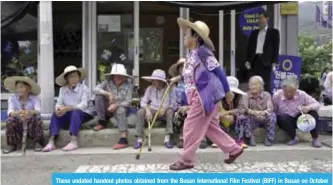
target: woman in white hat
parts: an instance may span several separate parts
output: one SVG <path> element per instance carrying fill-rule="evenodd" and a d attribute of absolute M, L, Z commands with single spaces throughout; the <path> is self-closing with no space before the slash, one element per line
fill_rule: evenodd
<path fill-rule="evenodd" d="M 21 144 L 22 140 L 23 123 L 26 122 L 28 128 L 27 133 L 27 137 L 33 140 L 35 144 L 35 151 L 41 151 L 44 143 L 44 126 L 40 114 L 41 107 L 39 98 L 37 96 L 41 91 L 40 86 L 30 78 L 21 76 L 13 76 L 5 79 L 4 84 L 5 88 L 11 92 L 16 94 L 8 99 L 8 118 L 6 122 L 6 128 L 7 148 L 2 152 L 5 154 L 13 152 L 17 149 L 18 144 Z"/>
<path fill-rule="evenodd" d="M 95 132 L 104 129 L 112 116 L 114 116 L 116 120 L 118 129 L 120 133 L 120 137 L 118 141 L 112 148 L 116 150 L 121 149 L 128 147 L 128 134 L 127 130 L 128 128 L 127 117 L 128 109 L 131 104 L 132 100 L 133 85 L 128 79 L 130 78 L 124 65 L 122 64 L 113 64 L 110 74 L 105 74 L 107 78 L 100 84 L 96 86 L 94 90 L 95 95 L 95 107 L 97 114 L 98 120 L 98 124 L 94 128 Z"/>
<path fill-rule="evenodd" d="M 225 163 L 232 163 L 242 154 L 243 150 L 231 137 L 220 128 L 218 119 L 215 119 L 219 112 L 219 101 L 225 97 L 229 100 L 232 100 L 234 96 L 230 89 L 224 72 L 213 53 L 215 47 L 209 37 L 209 33 L 210 31 L 207 25 L 201 21 L 191 22 L 182 18 L 178 18 L 177 22 L 182 29 L 184 29 L 185 34 L 184 41 L 185 47 L 191 50 L 190 51 L 187 56 L 182 73 L 185 84 L 185 91 L 188 102 L 191 102 L 187 117 L 185 121 L 183 134 L 184 140 L 184 149 L 179 160 L 170 166 L 170 170 L 182 170 L 189 169 L 194 167 L 194 158 L 196 151 L 205 135 L 206 135 L 224 151 L 229 154 L 229 158 L 225 160 Z M 171 81 L 173 82 L 177 81 L 180 77 L 176 77 Z"/>
<path fill-rule="evenodd" d="M 250 126 L 248 117 L 244 116 L 247 109 L 247 98 L 246 93 L 239 89 L 239 82 L 237 78 L 232 76 L 228 76 L 227 78 L 228 84 L 229 82 L 230 89 L 235 95 L 234 99 L 232 101 L 228 100 L 225 98 L 222 99 L 222 107 L 220 111 L 220 120 L 222 124 L 223 127 L 228 130 L 232 124 L 233 125 L 234 125 L 237 137 L 236 141 L 239 146 L 242 146 L 242 148 L 246 148 L 247 146 L 243 141 L 242 139 L 246 129 L 251 127 Z M 215 147 L 214 145 L 211 146 Z"/>
<path fill-rule="evenodd" d="M 147 76 L 141 77 L 151 83 L 152 85 L 147 88 L 143 97 L 142 98 L 140 103 L 141 107 L 137 113 L 138 118 L 138 122 L 136 126 L 136 135 L 138 138 L 136 143 L 133 149 L 139 149 L 142 145 L 142 140 L 144 136 L 145 121 L 152 121 L 153 116 L 159 108 L 161 104 L 162 98 L 166 90 L 168 84 L 166 79 L 166 75 L 164 71 L 159 69 L 153 71 L 152 76 Z M 160 118 L 166 121 L 166 130 L 164 142 L 166 148 L 173 148 L 173 145 L 170 139 L 171 134 L 173 134 L 173 119 L 174 113 L 177 108 L 176 102 L 176 98 L 173 90 L 170 90 L 169 93 L 160 110 L 159 117 Z"/>
<path fill-rule="evenodd" d="M 179 134 L 179 139 L 177 145 L 178 148 L 183 148 L 183 129 L 184 121 L 186 117 L 188 108 L 188 104 L 185 93 L 185 85 L 183 80 L 181 80 L 177 82 L 177 86 L 175 87 L 176 101 L 178 110 L 175 115 L 173 129 L 175 134 Z M 177 62 L 170 66 L 169 71 L 168 71 L 170 76 L 173 77 L 180 75 L 183 69 L 183 66 L 186 60 L 185 58 L 180 58 Z"/>
<path fill-rule="evenodd" d="M 90 93 L 88 87 L 80 82 L 84 80 L 88 74 L 87 69 L 83 68 L 78 68 L 74 66 L 69 66 L 65 68 L 63 73 L 57 77 L 55 81 L 57 85 L 61 86 L 59 93 L 59 97 L 55 107 L 55 111 L 52 116 L 50 126 L 50 139 L 48 145 L 42 150 L 45 152 L 49 152 L 56 149 L 55 144 L 55 139 L 59 134 L 60 129 L 69 126 L 69 133 L 71 137 L 70 142 L 66 146 L 62 148 L 65 151 L 69 151 L 74 150 L 78 148 L 77 137 L 80 130 L 81 124 L 93 118 L 92 113 L 93 111 L 89 103 L 90 97 Z"/>

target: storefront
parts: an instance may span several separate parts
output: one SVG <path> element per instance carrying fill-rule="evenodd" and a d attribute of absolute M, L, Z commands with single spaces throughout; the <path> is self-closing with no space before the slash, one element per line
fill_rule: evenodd
<path fill-rule="evenodd" d="M 30 15 L 35 24 L 28 34 L 22 34 L 19 39 L 10 39 L 5 42 L 6 47 L 12 48 L 11 59 L 4 63 L 4 55 L 2 54 L 2 74 L 2 78 L 11 75 L 26 75 L 36 79 L 42 88 L 41 96 L 43 113 L 49 113 L 53 111 L 54 101 L 59 89 L 54 83 L 54 78 L 61 73 L 66 66 L 71 65 L 87 67 L 89 71 L 89 76 L 85 82 L 91 89 L 103 80 L 103 74 L 110 72 L 110 67 L 113 62 L 124 63 L 129 73 L 135 76 L 135 85 L 140 86 L 141 90 L 148 85 L 143 81 L 139 80 L 140 76 L 149 75 L 153 69 L 158 68 L 165 70 L 180 57 L 186 56 L 186 51 L 183 46 L 183 31 L 177 26 L 176 18 L 181 17 L 192 20 L 202 20 L 210 26 L 210 36 L 214 43 L 217 57 L 228 73 L 242 79 L 242 68 L 245 61 L 245 44 L 247 37 L 242 34 L 237 22 L 239 14 L 243 9 L 208 12 L 201 12 L 197 9 L 193 11 L 189 8 L 184 8 L 151 2 L 87 2 L 53 2 L 41 1 L 35 9 L 36 16 Z M 265 6 L 271 17 L 270 26 L 281 28 L 281 17 L 279 13 L 279 4 Z M 1 99 L 5 100 L 9 95 L 2 87 Z M 11 69 L 15 71 L 10 73 L 3 65 L 12 63 Z M 13 55 L 19 62 L 12 61 Z"/>

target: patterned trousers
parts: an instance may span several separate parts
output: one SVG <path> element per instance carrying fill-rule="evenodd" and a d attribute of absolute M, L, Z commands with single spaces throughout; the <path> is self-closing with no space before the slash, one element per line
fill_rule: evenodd
<path fill-rule="evenodd" d="M 38 142 L 43 145 L 44 143 L 44 125 L 42 120 L 40 116 L 36 115 L 25 120 L 22 120 L 18 118 L 9 116 L 6 122 L 6 132 L 7 144 L 10 145 L 16 145 L 22 143 L 23 131 L 23 122 L 26 122 L 28 127 L 27 134 L 27 138 L 31 139 L 34 142 Z"/>
<path fill-rule="evenodd" d="M 255 129 L 259 127 L 263 127 L 266 129 L 267 135 L 266 137 L 271 141 L 273 141 L 275 137 L 275 129 L 277 121 L 277 119 L 275 113 L 268 114 L 264 119 L 260 119 L 254 116 L 248 116 L 242 115 L 238 117 L 237 116 L 236 122 L 236 126 L 235 126 L 238 139 L 240 139 L 244 137 L 248 138 L 253 136 L 254 134 Z M 243 129 L 243 133 L 241 133 L 242 131 Z"/>
<path fill-rule="evenodd" d="M 173 125 L 173 129 L 174 133 L 179 134 L 181 137 L 183 134 L 183 132 L 184 122 L 187 116 L 187 114 L 183 114 L 179 112 L 176 112 L 174 118 Z"/>

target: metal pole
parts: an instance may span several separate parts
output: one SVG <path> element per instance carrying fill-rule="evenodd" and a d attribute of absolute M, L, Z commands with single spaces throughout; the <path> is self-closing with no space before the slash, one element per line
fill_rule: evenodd
<path fill-rule="evenodd" d="M 136 76 L 134 84 L 135 84 L 135 86 L 139 87 L 139 55 L 140 51 L 139 42 L 139 18 L 140 6 L 139 1 L 134 1 L 134 45 L 135 49 L 134 64 L 134 74 L 132 75 Z"/>
<path fill-rule="evenodd" d="M 38 11 L 39 15 L 38 16 L 39 23 L 38 30 L 39 54 L 38 63 L 38 82 L 41 87 L 41 92 L 40 96 L 41 102 L 41 113 L 47 116 L 54 111 L 54 63 L 53 39 L 53 32 L 52 1 L 40 1 Z"/>
<path fill-rule="evenodd" d="M 236 14 L 235 10 L 231 10 L 231 34 L 230 32 L 231 38 L 231 42 L 230 49 L 231 53 L 230 62 L 230 69 L 231 76 L 236 76 L 235 62 L 236 62 L 235 56 L 236 38 L 236 28 L 235 30 L 236 24 Z"/>
<path fill-rule="evenodd" d="M 179 58 L 181 58 L 185 56 L 184 51 L 184 33 L 183 29 L 179 28 Z M 184 18 L 184 9 L 186 8 L 179 8 L 179 16 L 180 18 Z"/>
<path fill-rule="evenodd" d="M 93 89 L 96 85 L 97 81 L 97 43 L 97 21 L 97 2 L 95 1 L 91 1 L 91 28 L 90 26 L 91 34 L 91 38 L 90 42 L 91 46 L 91 64 L 92 76 L 91 81 L 92 87 Z"/>
<path fill-rule="evenodd" d="M 222 68 L 224 67 L 224 50 L 223 46 L 224 47 L 223 43 L 224 39 L 224 14 L 223 10 L 220 10 L 219 13 L 219 61 Z"/>

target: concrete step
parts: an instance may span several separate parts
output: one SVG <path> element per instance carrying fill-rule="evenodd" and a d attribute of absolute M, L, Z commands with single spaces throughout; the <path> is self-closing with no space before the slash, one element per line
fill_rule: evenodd
<path fill-rule="evenodd" d="M 81 130 L 78 139 L 79 145 L 82 147 L 110 147 L 118 141 L 119 137 L 118 130 L 115 128 L 109 128 L 100 131 L 88 130 Z M 152 145 L 163 145 L 165 129 L 163 128 L 153 128 L 151 135 L 151 141 Z M 68 130 L 61 130 L 58 138 L 56 144 L 60 147 L 64 146 L 68 143 L 70 139 L 69 135 Z M 277 128 L 276 131 L 276 137 L 275 143 L 284 143 L 289 139 L 285 133 L 281 130 Z M 263 128 L 258 128 L 255 133 L 256 137 L 257 143 L 263 143 L 265 136 L 266 132 Z M 136 140 L 135 136 L 134 138 L 135 129 L 131 128 L 128 130 L 129 134 L 129 141 L 130 145 L 134 145 Z M 7 145 L 6 141 L 5 130 L 1 130 L 1 146 L 3 149 Z M 309 141 L 311 138 L 308 133 L 298 133 L 299 137 L 300 137 L 301 141 Z M 44 132 L 46 141 L 49 137 L 49 131 L 45 130 Z M 173 140 L 176 144 L 177 135 L 173 135 Z M 28 140 L 28 147 L 32 147 L 32 142 Z M 235 135 L 232 131 L 230 134 L 234 137 Z"/>

